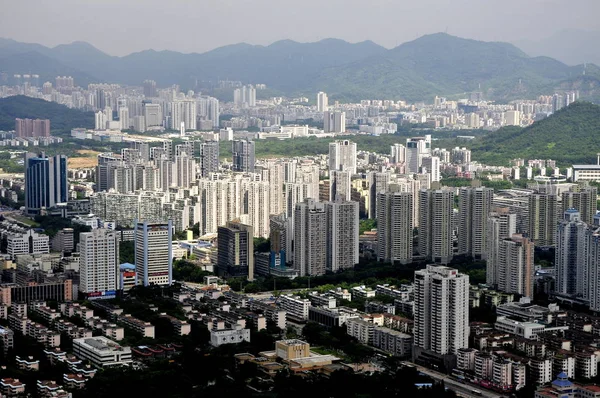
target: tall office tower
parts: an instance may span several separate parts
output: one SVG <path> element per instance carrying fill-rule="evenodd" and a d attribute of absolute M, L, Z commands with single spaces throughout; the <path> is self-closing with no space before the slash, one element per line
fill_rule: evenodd
<path fill-rule="evenodd" d="M 422 173 L 426 173 L 431 175 L 431 182 L 438 182 L 441 180 L 440 167 L 440 158 L 436 156 L 423 156 L 422 159 Z"/>
<path fill-rule="evenodd" d="M 385 192 L 388 190 L 390 175 L 387 173 L 371 171 L 367 173 L 368 194 L 368 198 L 367 211 L 368 218 L 373 219 L 377 217 L 378 215 L 377 211 L 378 201 L 377 197 L 379 193 Z"/>
<path fill-rule="evenodd" d="M 406 173 L 419 173 L 420 169 L 422 165 L 422 158 L 427 155 L 431 154 L 431 135 L 426 135 L 423 137 L 418 137 L 408 138 L 407 140 L 405 152 Z"/>
<path fill-rule="evenodd" d="M 183 122 L 186 130 L 196 130 L 197 126 L 197 114 L 196 101 L 192 100 L 178 100 L 171 103 L 171 128 L 178 130 Z"/>
<path fill-rule="evenodd" d="M 391 155 L 390 159 L 391 163 L 397 164 L 400 163 L 404 163 L 406 160 L 406 148 L 404 145 L 400 144 L 395 144 L 391 146 Z"/>
<path fill-rule="evenodd" d="M 144 80 L 143 85 L 143 89 L 144 95 L 146 98 L 150 98 L 157 97 L 157 91 L 156 82 L 153 80 Z"/>
<path fill-rule="evenodd" d="M 346 131 L 346 121 L 344 112 L 336 111 L 325 111 L 324 114 L 324 129 L 323 129 L 325 133 L 342 133 Z"/>
<path fill-rule="evenodd" d="M 269 215 L 270 190 L 269 183 L 265 181 L 248 181 L 243 183 L 242 190 L 242 214 L 247 217 L 247 223 L 253 227 L 253 232 L 255 237 L 267 238 L 269 235 Z"/>
<path fill-rule="evenodd" d="M 569 209 L 563 214 L 563 218 L 558 225 L 557 245 L 555 254 L 556 276 L 556 289 L 557 293 L 569 295 L 576 295 L 588 299 L 589 271 L 587 268 L 587 259 L 588 253 L 586 235 L 588 225 L 581 221 L 579 212 L 574 209 Z"/>
<path fill-rule="evenodd" d="M 317 95 L 317 111 L 320 112 L 324 112 L 328 110 L 328 97 L 326 93 L 324 92 L 319 92 Z"/>
<path fill-rule="evenodd" d="M 532 242 L 522 235 L 514 234 L 509 238 L 505 238 L 498 241 L 497 248 L 497 255 L 494 262 L 494 266 L 497 271 L 497 289 L 507 293 L 517 294 L 528 297 L 533 298 L 535 270 L 534 265 L 534 246 Z"/>
<path fill-rule="evenodd" d="M 119 120 L 121 127 L 122 130 L 129 129 L 131 125 L 130 123 L 129 110 L 127 107 L 123 107 L 119 108 Z"/>
<path fill-rule="evenodd" d="M 469 276 L 460 273 L 455 269 L 443 266 L 427 265 L 427 269 L 415 271 L 414 294 L 414 346 L 439 355 L 456 354 L 459 349 L 468 347 L 469 327 Z"/>
<path fill-rule="evenodd" d="M 338 199 L 342 200 L 347 201 L 351 200 L 351 174 L 347 171 L 334 171 L 336 170 L 330 172 L 330 183 L 329 200 L 334 201 Z"/>
<path fill-rule="evenodd" d="M 422 189 L 419 194 L 419 233 L 418 238 L 419 254 L 435 262 L 439 262 L 445 264 L 449 263 L 453 257 L 452 226 L 454 199 L 454 192 L 447 190 L 426 190 Z"/>
<path fill-rule="evenodd" d="M 508 208 L 495 208 L 489 215 L 487 222 L 486 249 L 487 250 L 486 273 L 486 284 L 493 287 L 497 286 L 499 277 L 498 273 L 499 253 L 499 247 L 500 241 L 511 237 L 516 234 L 517 216 L 515 213 L 511 213 Z"/>
<path fill-rule="evenodd" d="M 356 164 L 357 160 L 357 144 L 347 140 L 342 141 L 336 141 L 329 144 L 329 171 L 337 170 L 342 171 L 349 171 L 351 175 L 356 174 L 357 170 Z"/>
<path fill-rule="evenodd" d="M 327 235 L 328 231 L 327 218 L 327 213 L 325 210 L 325 205 L 312 199 L 306 199 L 304 202 L 296 204 L 294 215 L 294 251 L 293 255 L 294 261 L 294 268 L 298 271 L 300 276 L 313 276 L 324 275 L 327 267 Z"/>
<path fill-rule="evenodd" d="M 81 233 L 79 246 L 80 256 L 80 277 L 79 292 L 101 296 L 108 292 L 112 292 L 117 289 L 118 285 L 119 249 L 119 243 L 118 232 L 106 229 L 95 229 L 91 232 Z"/>
<path fill-rule="evenodd" d="M 381 192 L 377 194 L 377 228 L 378 232 L 377 257 L 379 261 L 406 264 L 412 262 L 413 256 L 413 198 L 411 193 L 405 192 L 391 192 L 385 193 Z"/>
<path fill-rule="evenodd" d="M 219 168 L 219 141 L 207 141 L 200 144 L 200 167 L 201 177 L 205 178 L 211 173 L 218 172 Z"/>
<path fill-rule="evenodd" d="M 143 106 L 143 115 L 145 119 L 145 123 L 147 127 L 156 126 L 161 126 L 163 122 L 163 118 L 162 109 L 160 104 L 144 103 Z"/>
<path fill-rule="evenodd" d="M 536 193 L 529 196 L 529 214 L 528 237 L 534 242 L 536 246 L 545 247 L 556 245 L 556 224 L 558 219 L 557 214 L 557 196 L 553 194 Z"/>
<path fill-rule="evenodd" d="M 272 268 L 281 268 L 285 267 L 288 260 L 288 253 L 291 253 L 291 238 L 288 234 L 289 226 L 289 219 L 282 214 L 278 215 L 271 215 L 270 218 L 270 266 Z"/>
<path fill-rule="evenodd" d="M 144 221 L 139 221 L 135 223 L 134 243 L 135 249 L 135 259 L 136 271 L 138 283 L 144 286 L 155 285 L 171 285 L 172 281 L 172 235 L 173 225 L 171 219 L 166 223 L 152 223 Z"/>
<path fill-rule="evenodd" d="M 468 255 L 478 259 L 486 259 L 486 238 L 488 225 L 488 216 L 492 209 L 493 194 L 494 190 L 491 188 L 461 188 L 459 194 L 460 198 L 459 205 L 458 253 Z"/>
<path fill-rule="evenodd" d="M 359 262 L 359 202 L 337 200 L 325 203 L 325 207 L 327 214 L 327 223 L 328 227 L 327 238 L 327 269 L 333 272 L 340 270 L 351 269 Z"/>
<path fill-rule="evenodd" d="M 29 214 L 39 214 L 42 208 L 50 208 L 59 203 L 66 203 L 68 200 L 67 157 L 63 155 L 58 155 L 51 157 L 47 157 L 43 152 L 37 155 L 32 153 L 25 154 L 25 200 L 26 212 Z"/>
<path fill-rule="evenodd" d="M 274 215 L 278 215 L 284 212 L 284 176 L 283 165 L 279 162 L 268 161 L 262 168 L 262 180 L 268 182 L 270 187 L 269 198 L 269 214 Z"/>
<path fill-rule="evenodd" d="M 596 213 L 596 209 L 598 197 L 596 187 L 584 186 L 586 187 L 576 187 L 577 191 L 572 190 L 572 191 L 562 193 L 561 214 L 562 214 L 569 209 L 575 209 L 579 211 L 581 220 L 588 224 L 593 224 L 593 218 Z"/>
<path fill-rule="evenodd" d="M 248 225 L 243 224 L 238 220 L 227 222 L 225 226 L 218 227 L 218 249 L 217 266 L 219 275 L 223 276 L 246 277 L 251 281 L 254 279 L 254 262 L 253 227 Z"/>
<path fill-rule="evenodd" d="M 248 172 L 253 173 L 255 170 L 255 142 L 248 140 L 233 140 L 232 143 L 232 164 L 233 162 L 232 170 L 236 172 Z"/>

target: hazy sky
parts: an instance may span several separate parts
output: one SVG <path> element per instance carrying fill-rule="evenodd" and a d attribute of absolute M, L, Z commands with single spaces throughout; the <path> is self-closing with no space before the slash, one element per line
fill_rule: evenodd
<path fill-rule="evenodd" d="M 369 39 L 389 48 L 425 34 L 443 31 L 459 36 L 490 41 L 514 41 L 526 39 L 538 40 L 564 29 L 599 30 L 600 0 L 293 0 L 29 0 L 0 0 L 0 37 L 53 46 L 78 40 L 85 41 L 112 55 L 122 55 L 150 48 L 158 50 L 166 49 L 185 52 L 203 52 L 223 45 L 244 42 L 255 44 L 269 44 L 282 38 L 305 42 L 333 37 L 355 42 Z"/>

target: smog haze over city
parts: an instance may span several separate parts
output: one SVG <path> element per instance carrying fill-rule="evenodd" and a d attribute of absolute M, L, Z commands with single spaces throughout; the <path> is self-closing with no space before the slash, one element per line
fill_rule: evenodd
<path fill-rule="evenodd" d="M 0 397 L 221 397 L 600 398 L 600 33 L 598 0 L 380 0 L 366 1 L 119 0 L 0 1 Z"/>

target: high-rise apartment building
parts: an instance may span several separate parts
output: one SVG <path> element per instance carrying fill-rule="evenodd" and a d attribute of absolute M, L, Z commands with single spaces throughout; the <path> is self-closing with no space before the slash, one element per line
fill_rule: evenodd
<path fill-rule="evenodd" d="M 329 144 L 329 171 L 349 171 L 351 175 L 356 174 L 357 150 L 357 144 L 348 140 L 341 141 L 336 141 Z"/>
<path fill-rule="evenodd" d="M 456 354 L 459 349 L 468 347 L 469 327 L 469 276 L 460 273 L 455 269 L 443 266 L 428 265 L 426 269 L 415 272 L 414 307 L 414 345 L 419 348 L 439 355 Z"/>
<path fill-rule="evenodd" d="M 42 208 L 50 208 L 59 203 L 66 203 L 68 199 L 67 162 L 67 157 L 63 155 L 57 155 L 50 158 L 43 153 L 37 155 L 28 152 L 25 156 L 25 203 L 27 214 L 38 214 Z"/>
<path fill-rule="evenodd" d="M 596 209 L 598 197 L 596 187 L 586 186 L 582 187 L 579 186 L 567 192 L 562 193 L 561 211 L 560 215 L 570 209 L 576 209 L 580 214 L 580 220 L 588 224 L 593 224 L 593 218 L 596 213 Z"/>
<path fill-rule="evenodd" d="M 500 255 L 499 248 L 500 242 L 513 236 L 517 230 L 517 215 L 510 212 L 508 208 L 496 208 L 490 214 L 487 221 L 486 248 L 487 253 L 486 270 L 486 283 L 493 287 L 497 286 L 499 277 L 498 273 L 500 272 L 498 264 L 500 260 L 498 256 Z"/>
<path fill-rule="evenodd" d="M 342 133 L 346 131 L 346 116 L 344 112 L 338 111 L 326 111 L 323 113 L 324 117 L 324 127 L 323 129 L 325 133 Z"/>
<path fill-rule="evenodd" d="M 294 215 L 294 268 L 298 271 L 300 276 L 313 276 L 324 275 L 327 267 L 327 235 L 328 231 L 327 216 L 324 203 L 319 203 L 312 199 L 306 199 L 304 202 L 296 204 Z"/>
<path fill-rule="evenodd" d="M 218 228 L 218 234 L 217 241 L 218 249 L 217 266 L 219 275 L 225 276 L 246 277 L 250 281 L 254 279 L 254 260 L 253 227 L 249 225 L 243 224 L 237 220 L 226 222 L 226 225 Z"/>
<path fill-rule="evenodd" d="M 118 288 L 119 266 L 119 232 L 105 229 L 95 229 L 91 232 L 81 233 L 79 246 L 80 258 L 80 278 L 79 291 L 91 296 L 114 295 L 114 291 Z"/>
<path fill-rule="evenodd" d="M 327 224 L 328 228 L 327 237 L 327 269 L 333 272 L 352 268 L 359 262 L 359 203 L 352 201 L 337 200 L 325 203 L 325 207 L 327 214 Z"/>
<path fill-rule="evenodd" d="M 216 173 L 219 169 L 219 141 L 207 141 L 199 144 L 200 170 L 201 177 L 207 177 L 211 173 Z"/>
<path fill-rule="evenodd" d="M 423 156 L 421 160 L 421 172 L 431 175 L 431 182 L 438 182 L 441 180 L 440 167 L 440 158 L 436 156 Z"/>
<path fill-rule="evenodd" d="M 492 209 L 493 193 L 493 188 L 461 188 L 459 195 L 459 221 L 458 244 L 458 253 L 468 255 L 478 259 L 486 259 L 486 238 L 488 226 L 488 216 Z"/>
<path fill-rule="evenodd" d="M 24 119 L 17 118 L 15 121 L 15 135 L 18 137 L 46 137 L 50 136 L 50 120 L 46 119 Z"/>
<path fill-rule="evenodd" d="M 232 143 L 232 160 L 233 166 L 232 170 L 236 172 L 249 172 L 253 173 L 255 170 L 255 142 L 248 140 L 233 140 Z"/>
<path fill-rule="evenodd" d="M 453 217 L 454 197 L 454 192 L 449 190 L 421 190 L 419 194 L 419 234 L 418 238 L 419 246 L 419 254 L 435 262 L 446 264 L 450 262 L 453 257 L 452 221 Z"/>
<path fill-rule="evenodd" d="M 328 110 L 328 97 L 326 93 L 324 92 L 319 92 L 317 95 L 317 111 L 320 112 L 324 112 Z"/>
<path fill-rule="evenodd" d="M 157 97 L 157 91 L 156 82 L 153 80 L 144 80 L 143 85 L 143 89 L 144 95 L 146 98 L 150 98 Z"/>
<path fill-rule="evenodd" d="M 351 182 L 351 175 L 349 171 L 340 171 L 334 170 L 330 172 L 329 200 L 334 201 L 338 199 L 338 198 L 345 201 L 351 200 L 352 185 Z"/>
<path fill-rule="evenodd" d="M 186 130 L 196 130 L 197 126 L 197 114 L 196 101 L 192 100 L 178 100 L 171 103 L 171 129 L 179 130 L 182 123 L 183 122 Z"/>
<path fill-rule="evenodd" d="M 385 193 L 381 192 L 377 194 L 377 221 L 378 241 L 377 247 L 378 251 L 377 256 L 379 261 L 406 264 L 412 262 L 413 256 L 413 198 L 412 193 L 406 192 L 393 192 Z"/>
<path fill-rule="evenodd" d="M 557 196 L 553 194 L 536 193 L 529 196 L 529 226 L 528 230 L 530 239 L 538 246 L 545 247 L 556 245 L 556 224 L 558 219 L 557 214 Z"/>
<path fill-rule="evenodd" d="M 509 238 L 501 239 L 498 243 L 496 257 L 494 260 L 494 267 L 497 271 L 497 289 L 503 292 L 520 295 L 526 297 L 533 298 L 535 270 L 534 265 L 534 246 L 528 238 L 515 234 Z"/>
<path fill-rule="evenodd" d="M 120 125 L 122 130 L 130 129 L 131 125 L 130 121 L 129 110 L 127 107 L 123 107 L 119 108 L 119 119 Z"/>
<path fill-rule="evenodd" d="M 148 103 L 143 103 L 143 115 L 145 119 L 145 127 L 157 126 L 161 126 L 163 123 L 163 116 L 162 109 L 160 104 Z"/>
<path fill-rule="evenodd" d="M 378 217 L 377 213 L 378 201 L 377 197 L 379 193 L 385 192 L 388 190 L 390 175 L 387 173 L 371 171 L 367 173 L 368 195 L 367 212 L 368 218 L 373 219 Z"/>
<path fill-rule="evenodd" d="M 397 164 L 400 163 L 404 163 L 406 160 L 406 148 L 404 145 L 400 144 L 395 144 L 391 146 L 391 154 L 390 159 L 391 163 Z"/>
<path fill-rule="evenodd" d="M 588 298 L 588 285 L 590 284 L 587 266 L 587 258 L 588 254 L 587 245 L 587 230 L 588 226 L 580 219 L 580 213 L 575 209 L 569 209 L 563 214 L 563 218 L 558 225 L 557 244 L 555 255 L 556 277 L 556 291 L 561 294 L 572 295 L 576 295 L 584 298 Z"/>
<path fill-rule="evenodd" d="M 144 286 L 155 285 L 170 285 L 172 281 L 172 220 L 165 223 L 152 223 L 144 221 L 136 222 L 134 235 L 135 241 L 135 263 L 138 283 Z"/>

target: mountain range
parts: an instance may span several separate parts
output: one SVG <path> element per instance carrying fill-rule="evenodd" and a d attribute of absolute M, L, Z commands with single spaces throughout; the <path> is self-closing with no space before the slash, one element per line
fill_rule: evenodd
<path fill-rule="evenodd" d="M 138 86 L 146 79 L 154 79 L 160 87 L 178 84 L 184 89 L 207 90 L 219 80 L 239 80 L 245 83 L 264 83 L 277 94 L 314 96 L 315 91 L 326 90 L 332 99 L 355 100 L 370 98 L 404 99 L 410 101 L 430 101 L 436 95 L 458 98 L 472 91 L 482 91 L 487 98 L 501 101 L 552 93 L 557 89 L 565 90 L 579 89 L 583 98 L 600 101 L 600 68 L 593 64 L 571 66 L 548 57 L 531 57 L 510 43 L 477 41 L 439 33 L 424 36 L 389 50 L 370 41 L 351 43 L 336 39 L 327 39 L 313 43 L 300 43 L 289 40 L 279 41 L 267 46 L 239 44 L 222 47 L 202 54 L 147 50 L 121 57 L 111 56 L 84 42 L 76 42 L 51 48 L 36 44 L 21 43 L 8 39 L 0 39 L 0 70 L 10 74 L 23 73 L 39 74 L 43 81 L 52 81 L 58 75 L 72 75 L 77 84 L 83 86 L 93 82 L 111 82 Z"/>

